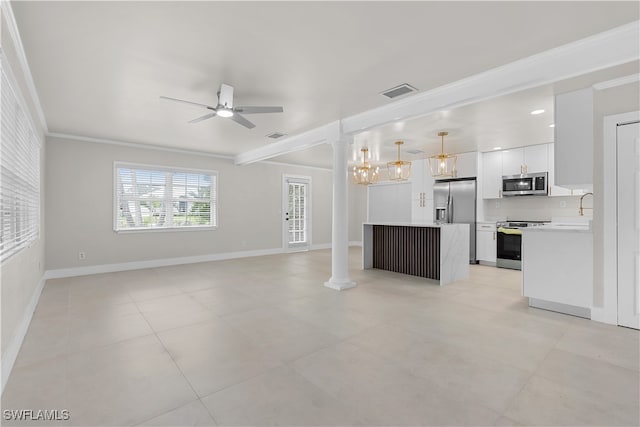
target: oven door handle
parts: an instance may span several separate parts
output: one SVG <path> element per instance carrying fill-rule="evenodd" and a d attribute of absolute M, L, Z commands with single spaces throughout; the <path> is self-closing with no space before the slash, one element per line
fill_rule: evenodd
<path fill-rule="evenodd" d="M 499 233 L 514 235 L 522 235 L 522 230 L 518 229 L 511 228 L 499 227 L 497 230 L 498 234 Z"/>

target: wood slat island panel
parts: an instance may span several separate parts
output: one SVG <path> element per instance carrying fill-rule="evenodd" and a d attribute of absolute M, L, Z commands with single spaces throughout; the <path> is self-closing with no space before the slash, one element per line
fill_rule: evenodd
<path fill-rule="evenodd" d="M 436 280 L 440 280 L 440 267 L 439 263 L 440 255 L 440 228 L 410 227 L 379 225 L 373 225 L 373 268 L 375 268 L 423 277 Z"/>

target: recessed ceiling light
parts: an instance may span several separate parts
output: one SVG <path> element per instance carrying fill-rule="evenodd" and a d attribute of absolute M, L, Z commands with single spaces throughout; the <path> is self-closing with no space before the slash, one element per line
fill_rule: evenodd
<path fill-rule="evenodd" d="M 549 124 L 549 126 L 550 128 L 554 128 L 555 126 L 555 124 L 553 123 L 551 124 Z"/>
<path fill-rule="evenodd" d="M 499 146 L 495 147 L 493 147 L 493 150 L 499 150 L 502 148 Z"/>
<path fill-rule="evenodd" d="M 537 115 L 541 114 L 545 112 L 545 110 L 541 109 L 537 109 L 539 110 L 535 110 L 531 111 L 532 116 L 533 115 Z"/>

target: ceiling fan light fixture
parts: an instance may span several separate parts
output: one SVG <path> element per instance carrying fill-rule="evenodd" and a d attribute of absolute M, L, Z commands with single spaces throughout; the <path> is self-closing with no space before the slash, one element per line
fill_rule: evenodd
<path fill-rule="evenodd" d="M 456 165 L 457 161 L 457 155 L 448 154 L 444 152 L 444 138 L 449 132 L 439 132 L 438 134 L 441 138 L 441 153 L 433 156 L 429 157 L 429 163 L 431 175 L 434 177 L 442 178 L 449 177 L 455 177 L 457 173 Z"/>
<path fill-rule="evenodd" d="M 408 180 L 411 174 L 411 161 L 402 161 L 400 158 L 400 148 L 404 141 L 396 141 L 395 143 L 398 148 L 398 157 L 396 161 L 390 162 L 387 163 L 389 179 L 396 181 L 404 181 Z"/>
<path fill-rule="evenodd" d="M 232 117 L 234 114 L 234 112 L 230 109 L 225 107 L 221 107 L 216 110 L 216 114 L 221 117 L 226 118 Z"/>
<path fill-rule="evenodd" d="M 362 155 L 362 159 L 363 163 L 359 166 L 354 166 L 353 171 L 354 180 L 357 184 L 366 185 L 372 184 L 378 181 L 379 177 L 379 167 L 375 167 L 366 161 L 366 157 L 368 150 L 367 148 L 361 148 Z"/>

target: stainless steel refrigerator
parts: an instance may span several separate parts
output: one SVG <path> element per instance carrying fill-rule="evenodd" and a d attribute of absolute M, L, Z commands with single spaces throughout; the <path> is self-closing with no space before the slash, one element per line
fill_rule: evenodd
<path fill-rule="evenodd" d="M 470 263 L 476 263 L 476 178 L 463 178 L 459 179 L 438 180 L 434 184 L 434 218 L 436 223 L 465 223 L 470 225 L 470 253 L 469 257 Z"/>

